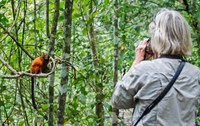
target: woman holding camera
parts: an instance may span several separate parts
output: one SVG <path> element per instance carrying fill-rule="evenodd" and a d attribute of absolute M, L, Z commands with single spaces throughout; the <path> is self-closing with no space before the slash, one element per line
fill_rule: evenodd
<path fill-rule="evenodd" d="M 147 107 L 151 107 L 152 102 L 162 93 L 165 88 L 169 84 L 173 77 L 179 67 L 179 64 L 184 61 L 183 58 L 184 57 L 192 54 L 192 49 L 190 28 L 187 22 L 184 18 L 179 12 L 173 10 L 163 9 L 158 12 L 149 26 L 149 30 L 151 35 L 151 40 L 145 40 L 139 44 L 135 51 L 135 59 L 131 67 L 122 79 L 117 82 L 112 98 L 112 103 L 115 108 L 122 109 L 134 108 L 132 120 L 132 126 L 195 126 L 195 118 L 198 107 L 200 100 L 200 70 L 192 64 L 186 62 L 183 67 L 182 71 L 180 71 L 180 75 L 176 78 L 172 86 L 159 102 L 151 109 L 149 113 L 142 117 L 140 116 L 143 114 Z M 153 56 L 153 60 L 148 60 Z"/>

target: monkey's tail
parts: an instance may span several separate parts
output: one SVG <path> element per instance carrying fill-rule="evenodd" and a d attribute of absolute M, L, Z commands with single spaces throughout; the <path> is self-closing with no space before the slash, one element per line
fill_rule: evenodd
<path fill-rule="evenodd" d="M 37 107 L 35 101 L 35 92 L 34 88 L 35 84 L 35 77 L 31 77 L 32 86 L 31 89 L 32 94 L 31 95 L 32 102 L 34 109 L 38 110 L 37 109 Z"/>

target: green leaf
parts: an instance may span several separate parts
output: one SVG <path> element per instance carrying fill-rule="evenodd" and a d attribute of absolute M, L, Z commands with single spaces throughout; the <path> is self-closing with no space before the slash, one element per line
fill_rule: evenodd
<path fill-rule="evenodd" d="M 25 124 L 26 123 L 22 120 L 20 120 L 18 124 L 18 126 L 24 126 Z"/>
<path fill-rule="evenodd" d="M 4 102 L 2 101 L 0 101 L 0 106 L 3 106 Z"/>
<path fill-rule="evenodd" d="M 6 86 L 1 86 L 0 92 L 2 93 L 2 92 L 6 90 Z"/>
<path fill-rule="evenodd" d="M 82 94 L 81 93 L 78 97 L 80 102 L 83 104 L 87 103 L 86 102 L 86 96 Z"/>
<path fill-rule="evenodd" d="M 47 104 L 43 104 L 42 107 L 44 109 L 48 109 L 49 105 Z"/>

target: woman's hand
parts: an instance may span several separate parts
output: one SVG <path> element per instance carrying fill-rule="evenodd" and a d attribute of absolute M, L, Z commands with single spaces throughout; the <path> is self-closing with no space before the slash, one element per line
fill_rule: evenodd
<path fill-rule="evenodd" d="M 151 56 L 153 56 L 147 53 L 145 55 L 145 49 L 148 43 L 147 42 L 148 39 L 145 40 L 139 43 L 138 47 L 135 49 L 135 59 L 132 66 L 135 66 L 136 65 L 145 59 L 146 60 L 150 59 Z"/>

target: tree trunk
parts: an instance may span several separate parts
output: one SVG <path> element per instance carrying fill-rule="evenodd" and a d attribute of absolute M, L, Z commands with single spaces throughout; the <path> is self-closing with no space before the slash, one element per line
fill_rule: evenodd
<path fill-rule="evenodd" d="M 70 62 L 70 51 L 71 35 L 72 17 L 73 0 L 65 0 L 65 5 L 64 18 L 64 36 L 63 49 L 62 60 Z M 63 61 L 62 65 L 61 76 L 61 81 L 59 90 L 58 107 L 57 115 L 58 117 L 57 122 L 57 126 L 63 126 L 64 124 L 65 105 L 66 99 L 66 89 L 68 84 L 69 76 L 69 66 L 65 63 Z"/>
<path fill-rule="evenodd" d="M 90 3 L 89 16 L 90 14 L 91 19 L 88 19 L 92 21 L 91 22 L 89 25 L 88 38 L 89 38 L 90 46 L 92 54 L 93 64 L 95 71 L 95 76 L 96 76 L 94 81 L 94 85 L 96 85 L 96 90 L 95 88 L 96 94 L 96 106 L 95 104 L 96 108 L 95 109 L 98 120 L 97 122 L 98 126 L 102 126 L 104 125 L 103 110 L 103 102 L 102 98 L 103 94 L 102 89 L 103 91 L 103 87 L 102 83 L 101 83 L 96 80 L 97 76 L 101 75 L 99 69 L 97 72 L 97 70 L 99 66 L 99 61 L 97 52 L 97 48 L 95 40 L 94 28 L 93 23 L 94 25 L 93 15 L 92 17 L 93 13 L 93 0 L 91 0 Z"/>
<path fill-rule="evenodd" d="M 22 85 L 21 87 L 22 83 L 22 79 L 17 80 L 19 79 L 16 80 L 17 85 L 16 83 L 16 89 L 17 87 L 19 92 L 22 108 L 22 109 L 24 116 L 24 121 L 27 126 L 29 126 L 29 122 L 26 110 L 26 108 L 22 93 Z M 15 9 L 16 11 L 15 5 L 15 1 L 13 0 L 11 0 L 12 11 L 13 17 L 14 22 L 16 19 L 16 14 Z M 21 61 L 22 55 L 20 54 L 22 54 L 19 46 L 18 48 L 18 53 L 19 57 L 18 55 L 19 58 L 18 63 L 18 67 L 20 68 L 18 68 L 21 72 L 21 63 L 22 59 Z M 19 42 L 18 41 L 18 32 L 17 23 L 15 23 L 14 30 L 14 35 L 12 36 L 15 36 L 15 40 L 13 39 L 15 41 Z M 22 43 L 17 43 L 20 45 L 21 45 L 22 48 L 24 46 L 20 44 Z M 5 29 L 4 27 L 4 31 L 8 31 Z M 19 84 L 19 88 L 18 86 Z"/>
<path fill-rule="evenodd" d="M 114 76 L 113 78 L 114 88 L 116 84 L 118 79 L 118 40 L 119 42 L 118 35 L 118 0 L 115 0 L 114 7 Z M 113 107 L 112 112 L 113 112 L 112 119 L 112 124 L 113 126 L 117 126 L 117 121 L 119 113 L 119 110 Z"/>
<path fill-rule="evenodd" d="M 18 80 L 18 78 L 16 81 L 18 90 L 20 97 L 22 108 L 22 109 L 24 116 L 24 121 L 26 125 L 27 126 L 29 126 L 29 122 L 28 117 L 26 110 L 26 108 L 23 97 L 22 92 L 22 85 L 21 87 L 22 83 L 22 79 Z"/>
<path fill-rule="evenodd" d="M 34 46 L 35 50 L 34 49 L 35 53 L 34 51 L 35 57 L 37 56 L 37 51 L 38 53 L 37 48 L 37 37 L 36 24 L 36 18 L 37 20 L 36 15 L 36 10 L 37 12 L 36 7 L 36 0 L 33 0 L 34 10 L 34 17 L 33 21 L 34 25 L 33 23 L 34 27 L 34 36 L 35 48 Z"/>
<path fill-rule="evenodd" d="M 46 0 L 46 34 L 48 38 L 50 38 L 49 27 L 49 0 Z"/>
<path fill-rule="evenodd" d="M 37 48 L 37 38 L 36 23 L 36 0 L 33 0 L 34 10 L 34 17 L 33 21 L 34 31 L 34 54 L 36 58 L 37 56 L 37 51 L 38 53 Z M 35 126 L 37 126 L 38 120 L 38 115 L 37 111 L 34 111 L 34 123 L 33 121 L 34 125 Z M 35 82 L 34 85 L 34 89 L 36 89 L 36 81 L 33 82 Z"/>
<path fill-rule="evenodd" d="M 54 58 L 55 57 L 54 54 L 55 38 L 57 30 L 57 26 L 59 14 L 59 8 L 60 2 L 59 0 L 55 0 L 55 10 L 54 14 L 53 23 L 50 36 L 49 49 L 49 55 Z M 54 95 L 54 77 L 55 73 L 54 73 L 50 75 L 49 86 L 49 108 L 48 123 L 49 126 L 53 126 L 54 125 L 53 122 L 53 117 L 54 111 L 53 107 Z"/>

